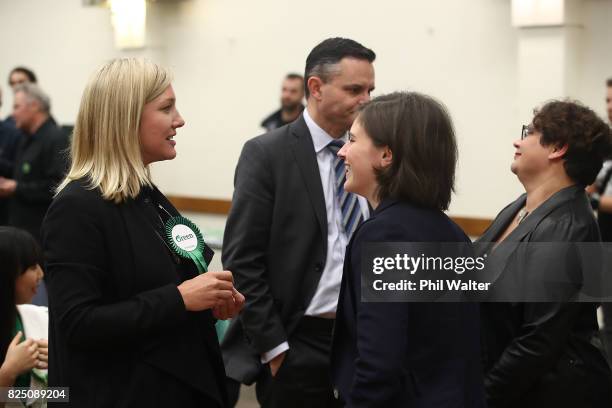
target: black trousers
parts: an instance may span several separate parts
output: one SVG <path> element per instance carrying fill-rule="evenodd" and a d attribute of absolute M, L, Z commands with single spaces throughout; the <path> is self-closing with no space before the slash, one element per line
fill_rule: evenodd
<path fill-rule="evenodd" d="M 284 360 L 275 377 L 271 377 L 270 368 L 266 366 L 256 385 L 257 398 L 262 408 L 334 408 L 343 406 L 334 396 L 331 380 L 330 365 L 330 356 L 333 324 L 334 320 L 305 316 L 288 341 L 290 349 L 286 353 Z"/>

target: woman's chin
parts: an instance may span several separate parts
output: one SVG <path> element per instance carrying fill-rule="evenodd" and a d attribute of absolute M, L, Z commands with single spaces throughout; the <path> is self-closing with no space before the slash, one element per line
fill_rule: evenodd
<path fill-rule="evenodd" d="M 344 190 L 347 192 L 351 193 L 358 194 L 358 193 L 355 188 L 355 187 L 351 181 L 350 179 L 347 179 L 344 184 Z"/>

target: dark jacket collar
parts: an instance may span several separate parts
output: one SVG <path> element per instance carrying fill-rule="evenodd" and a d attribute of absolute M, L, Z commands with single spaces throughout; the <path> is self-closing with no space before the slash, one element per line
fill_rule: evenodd
<path fill-rule="evenodd" d="M 381 213 L 385 211 L 391 207 L 399 203 L 400 203 L 400 201 L 396 199 L 388 198 L 381 200 L 379 204 L 376 209 L 372 212 L 371 213 L 371 218 L 375 217 Z"/>
<path fill-rule="evenodd" d="M 553 211 L 562 205 L 574 199 L 577 194 L 583 192 L 584 188 L 579 185 L 572 185 L 558 191 L 526 217 L 506 239 L 506 241 L 521 241 L 527 234 L 535 229 L 539 223 Z M 500 213 L 478 241 L 481 242 L 492 242 L 504 231 L 520 209 L 524 207 L 528 195 L 522 194 L 517 200 L 506 207 Z"/>
<path fill-rule="evenodd" d="M 24 132 L 23 133 L 33 139 L 36 138 L 40 137 L 40 135 L 43 135 L 48 132 L 50 128 L 55 127 L 56 127 L 55 121 L 49 116 L 34 133 L 31 134 L 31 135 Z"/>
<path fill-rule="evenodd" d="M 302 113 L 295 121 L 287 125 L 291 136 L 290 144 L 293 154 L 302 176 L 303 181 L 309 194 L 310 200 L 318 220 L 323 237 L 327 237 L 327 217 L 323 189 L 317 160 L 313 142 L 310 132 L 307 126 Z"/>

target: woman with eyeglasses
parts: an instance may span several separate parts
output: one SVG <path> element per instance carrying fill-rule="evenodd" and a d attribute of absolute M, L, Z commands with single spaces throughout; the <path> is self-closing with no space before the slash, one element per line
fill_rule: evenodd
<path fill-rule="evenodd" d="M 497 283 L 506 284 L 507 292 L 500 294 L 513 303 L 492 301 L 481 305 L 485 370 L 485 386 L 489 408 L 510 407 L 612 407 L 610 372 L 603 355 L 593 342 L 597 332 L 596 304 L 569 302 L 580 288 L 564 278 L 577 275 L 581 279 L 580 263 L 573 263 L 573 252 L 565 251 L 576 243 L 600 241 L 600 235 L 584 188 L 593 182 L 605 158 L 612 150 L 612 137 L 609 127 L 591 110 L 578 103 L 566 101 L 551 101 L 537 110 L 531 124 L 523 127 L 520 138 L 513 143 L 515 151 L 511 169 L 525 189 L 525 193 L 502 210 L 478 242 L 482 252 L 488 254 L 490 263 L 497 262 L 500 273 Z"/>

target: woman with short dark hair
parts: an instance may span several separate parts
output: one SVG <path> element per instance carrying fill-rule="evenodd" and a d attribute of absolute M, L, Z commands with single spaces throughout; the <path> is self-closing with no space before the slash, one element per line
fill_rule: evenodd
<path fill-rule="evenodd" d="M 469 238 L 442 212 L 448 207 L 454 183 L 457 148 L 451 120 L 443 106 L 428 96 L 416 93 L 395 93 L 376 98 L 362 109 L 351 129 L 349 141 L 337 154 L 345 160 L 346 174 L 345 190 L 366 197 L 374 210 L 372 216 L 357 228 L 347 248 L 337 313 L 332 355 L 333 379 L 341 397 L 348 407 L 484 407 L 484 400 L 480 362 L 479 321 L 477 305 L 467 303 L 375 303 L 362 301 L 360 266 L 366 243 L 403 242 L 450 242 L 469 243 Z"/>
<path fill-rule="evenodd" d="M 609 127 L 591 110 L 576 102 L 552 101 L 537 110 L 531 124 L 523 127 L 521 137 L 513 143 L 516 150 L 511 169 L 525 189 L 525 194 L 503 209 L 480 239 L 482 253 L 488 253 L 489 264 L 497 264 L 499 273 L 496 283 L 503 285 L 507 282 L 521 282 L 516 292 L 505 290 L 506 299 L 515 303 L 490 302 L 482 304 L 483 346 L 485 352 L 485 386 L 489 407 L 612 407 L 609 369 L 602 354 L 592 343 L 597 331 L 596 305 L 591 303 L 567 303 L 577 288 L 564 282 L 566 269 L 572 276 L 585 276 L 564 243 L 600 242 L 600 235 L 584 189 L 593 182 L 605 158 L 612 150 L 612 140 Z M 533 300 L 539 303 L 528 303 L 521 300 Z"/>

